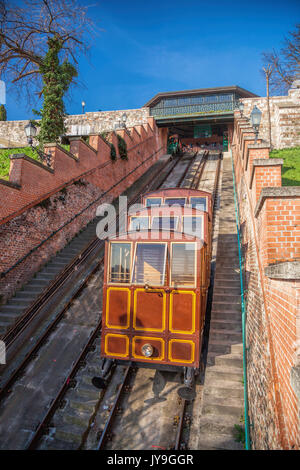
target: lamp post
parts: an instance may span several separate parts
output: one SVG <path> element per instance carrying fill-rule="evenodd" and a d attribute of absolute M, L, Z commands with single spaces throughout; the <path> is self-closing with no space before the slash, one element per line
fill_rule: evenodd
<path fill-rule="evenodd" d="M 37 134 L 37 128 L 32 124 L 34 123 L 30 122 L 24 127 L 24 131 L 27 138 L 27 141 L 31 148 L 35 151 L 36 151 L 42 161 L 44 162 L 46 161 L 48 167 L 51 167 L 51 153 L 45 154 L 38 149 L 38 148 L 33 145 L 33 138 L 35 138 Z"/>
<path fill-rule="evenodd" d="M 127 114 L 125 113 L 123 113 L 122 118 L 122 127 L 125 128 L 126 128 Z"/>
<path fill-rule="evenodd" d="M 84 109 L 86 104 L 85 101 L 82 101 L 81 105 L 82 103 L 82 112 L 84 115 Z"/>
<path fill-rule="evenodd" d="M 240 100 L 239 99 L 239 103 L 238 105 L 241 116 L 242 117 L 243 117 L 244 103 Z"/>
<path fill-rule="evenodd" d="M 252 110 L 250 117 L 251 124 L 254 129 L 255 133 L 255 143 L 256 145 L 257 141 L 258 132 L 261 120 L 262 112 L 258 109 L 256 104 Z"/>
<path fill-rule="evenodd" d="M 33 138 L 36 137 L 37 131 L 36 127 L 30 122 L 26 125 L 24 129 L 26 137 L 27 137 L 28 144 L 32 147 L 33 147 Z"/>

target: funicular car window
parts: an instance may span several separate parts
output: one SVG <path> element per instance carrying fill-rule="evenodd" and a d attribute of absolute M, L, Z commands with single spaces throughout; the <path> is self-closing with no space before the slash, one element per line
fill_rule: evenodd
<path fill-rule="evenodd" d="M 156 229 L 157 230 L 161 229 L 168 230 L 176 230 L 178 223 L 178 217 L 171 216 L 169 217 L 164 216 L 162 217 L 153 217 L 152 222 L 152 226 L 151 224 L 152 229 Z"/>
<path fill-rule="evenodd" d="M 151 286 L 155 285 L 156 286 L 164 285 L 165 277 L 166 253 L 166 249 L 167 247 L 165 243 L 136 243 L 136 250 L 134 260 L 132 283 L 135 284 L 141 284 L 143 285 L 148 284 Z"/>
<path fill-rule="evenodd" d="M 183 216 L 183 232 L 200 238 L 203 238 L 203 217 L 201 216 Z"/>
<path fill-rule="evenodd" d="M 159 206 L 161 205 L 162 199 L 163 198 L 146 198 L 146 202 L 145 203 L 146 207 Z"/>
<path fill-rule="evenodd" d="M 131 252 L 131 243 L 111 243 L 110 259 L 109 282 L 114 283 L 130 283 Z"/>
<path fill-rule="evenodd" d="M 171 270 L 171 285 L 175 287 L 192 287 L 196 285 L 196 272 L 195 268 L 196 264 L 196 244 L 191 242 L 192 243 L 172 243 Z"/>
<path fill-rule="evenodd" d="M 185 204 L 186 198 L 165 198 L 165 204 L 169 206 L 176 205 L 184 206 Z"/>
<path fill-rule="evenodd" d="M 149 217 L 131 217 L 130 220 L 130 230 L 135 230 L 135 231 L 148 229 L 149 227 Z"/>
<path fill-rule="evenodd" d="M 207 201 L 206 197 L 191 197 L 190 200 L 190 205 L 194 208 L 196 208 L 203 211 L 207 211 Z"/>

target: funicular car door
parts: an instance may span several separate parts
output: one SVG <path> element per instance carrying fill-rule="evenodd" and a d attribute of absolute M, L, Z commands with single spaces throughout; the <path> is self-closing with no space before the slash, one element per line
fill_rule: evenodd
<path fill-rule="evenodd" d="M 136 360 L 155 362 L 166 362 L 176 365 L 198 365 L 199 325 L 200 296 L 199 279 L 197 275 L 197 267 L 200 255 L 196 242 L 157 241 L 158 242 L 137 242 L 133 262 L 132 282 L 133 296 L 132 323 L 133 328 L 132 347 L 132 358 Z M 145 357 L 142 347 L 146 344 L 151 345 L 153 352 L 150 357 Z"/>

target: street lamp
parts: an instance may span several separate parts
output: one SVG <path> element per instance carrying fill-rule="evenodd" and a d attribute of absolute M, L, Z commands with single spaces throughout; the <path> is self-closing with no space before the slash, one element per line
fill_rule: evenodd
<path fill-rule="evenodd" d="M 240 113 L 241 113 L 241 117 L 243 117 L 244 104 L 240 99 L 239 101 L 239 105 L 238 105 Z"/>
<path fill-rule="evenodd" d="M 82 103 L 82 112 L 84 115 L 84 109 L 86 104 L 85 101 L 82 101 L 81 105 Z"/>
<path fill-rule="evenodd" d="M 257 107 L 256 105 L 255 105 L 251 113 L 250 118 L 251 124 L 254 129 L 255 133 L 255 145 L 257 142 L 258 130 L 260 125 L 262 113 Z"/>
<path fill-rule="evenodd" d="M 24 129 L 26 137 L 27 137 L 28 144 L 32 147 L 33 142 L 33 138 L 36 137 L 37 131 L 37 129 L 30 121 L 29 124 L 26 125 Z"/>
<path fill-rule="evenodd" d="M 126 128 L 126 126 L 127 114 L 125 113 L 123 113 L 122 118 L 122 127 Z"/>
<path fill-rule="evenodd" d="M 36 151 L 42 161 L 42 162 L 46 162 L 48 167 L 51 167 L 51 152 L 47 154 L 45 154 L 40 150 L 37 147 L 33 146 L 33 138 L 35 138 L 37 134 L 37 129 L 32 122 L 29 122 L 24 128 L 25 136 L 26 134 L 28 144 L 29 144 L 32 149 L 32 150 Z"/>

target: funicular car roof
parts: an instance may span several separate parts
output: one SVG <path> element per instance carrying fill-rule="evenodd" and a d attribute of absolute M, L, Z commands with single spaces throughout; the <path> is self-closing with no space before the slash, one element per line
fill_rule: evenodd
<path fill-rule="evenodd" d="M 188 197 L 192 196 L 193 197 L 197 197 L 206 196 L 210 198 L 212 197 L 211 193 L 206 191 L 195 189 L 182 188 L 172 187 L 174 188 L 169 188 L 154 190 L 147 193 L 142 196 L 142 199 L 146 199 L 146 198 L 151 196 L 152 197 L 165 197 Z"/>
<path fill-rule="evenodd" d="M 137 231 L 127 231 L 117 235 L 109 237 L 106 241 L 122 241 L 124 242 L 139 241 L 147 243 L 168 242 L 168 241 L 175 242 L 189 242 L 206 243 L 206 237 L 199 237 L 175 230 L 155 229 L 145 229 Z M 148 237 L 145 237 L 146 232 L 150 233 Z M 154 236 L 157 235 L 157 237 Z"/>

